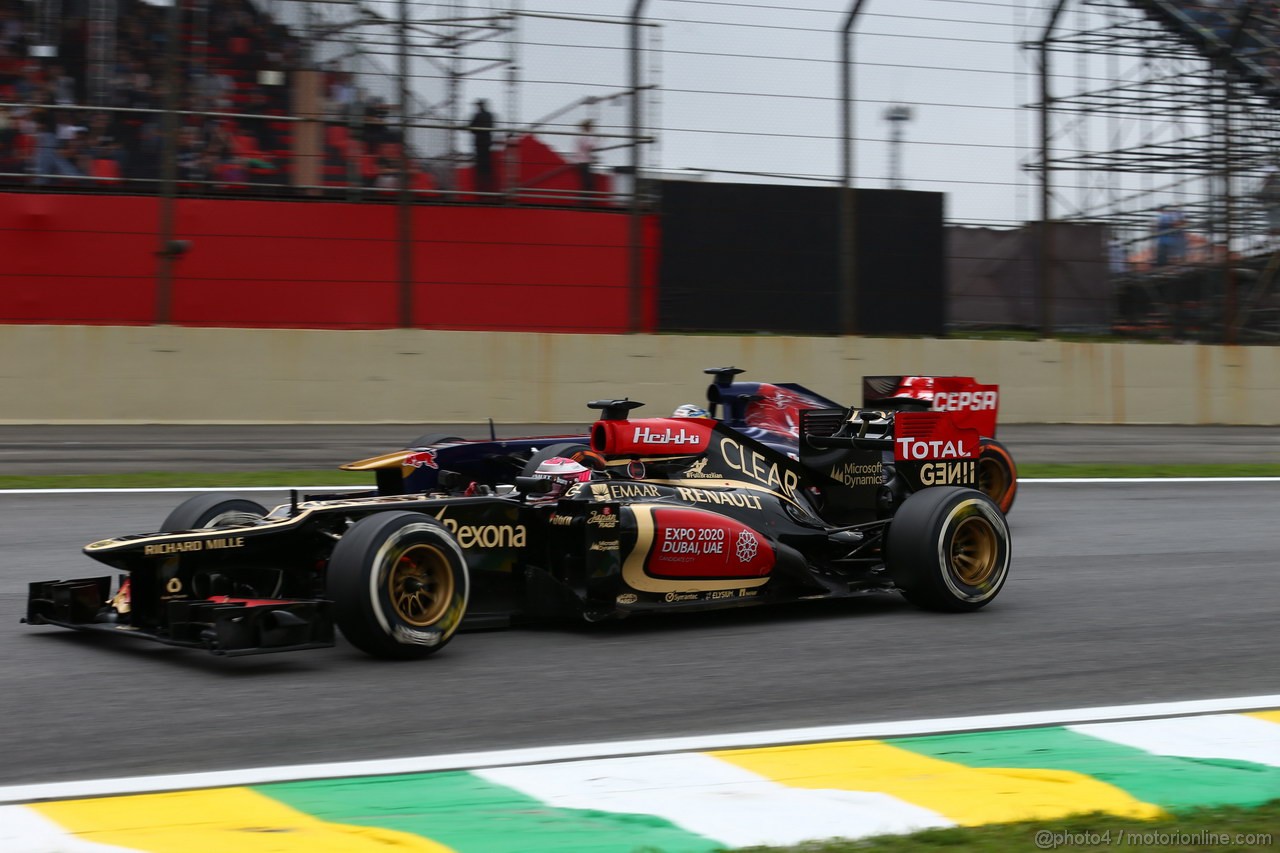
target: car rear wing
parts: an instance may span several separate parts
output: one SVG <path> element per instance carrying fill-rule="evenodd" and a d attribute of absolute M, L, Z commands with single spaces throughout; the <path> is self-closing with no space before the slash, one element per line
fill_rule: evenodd
<path fill-rule="evenodd" d="M 977 460 L 981 445 L 979 432 L 963 425 L 956 412 L 915 412 L 850 408 L 802 411 L 799 456 L 805 466 L 826 479 L 823 485 L 824 512 L 843 523 L 855 523 L 864 516 L 885 517 L 911 493 L 932 485 L 977 486 Z"/>
<path fill-rule="evenodd" d="M 973 377 L 957 376 L 867 376 L 862 379 L 863 408 L 902 411 L 935 411 L 955 413 L 960 426 L 977 430 L 980 436 L 995 437 L 996 433 L 999 404 L 999 386 L 979 383 Z"/>
<path fill-rule="evenodd" d="M 801 412 L 801 443 L 817 450 L 835 450 L 847 448 L 888 451 L 893 450 L 893 415 L 889 412 L 854 409 L 814 409 Z"/>

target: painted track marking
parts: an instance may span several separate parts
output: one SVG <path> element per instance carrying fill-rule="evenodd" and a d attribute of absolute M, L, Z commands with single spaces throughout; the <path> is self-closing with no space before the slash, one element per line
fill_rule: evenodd
<path fill-rule="evenodd" d="M 489 768 L 566 761 L 855 740 L 982 731 L 997 729 L 1073 725 L 1270 709 L 1280 706 L 1280 694 L 1260 696 L 1129 705 L 845 725 L 526 748 L 405 758 L 270 767 L 210 772 L 34 784 L 0 787 L 0 804 L 261 784 L 275 782 Z"/>

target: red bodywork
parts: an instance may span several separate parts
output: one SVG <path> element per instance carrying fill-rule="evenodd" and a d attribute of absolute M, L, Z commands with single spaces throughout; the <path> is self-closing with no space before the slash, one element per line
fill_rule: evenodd
<path fill-rule="evenodd" d="M 700 454 L 708 447 L 716 421 L 700 418 L 650 418 L 630 420 L 601 420 L 592 425 L 591 444 L 593 450 L 611 456 L 668 456 Z"/>
<path fill-rule="evenodd" d="M 693 509 L 662 508 L 653 510 L 654 532 L 653 545 L 645 564 L 646 572 L 653 577 L 666 579 L 759 578 L 768 575 L 775 562 L 773 549 L 766 539 L 746 525 L 720 514 Z"/>
<path fill-rule="evenodd" d="M 905 376 L 901 377 L 864 377 L 864 408 L 874 408 L 879 404 L 893 404 L 908 400 L 925 403 L 934 411 L 944 411 L 952 413 L 957 424 L 964 428 L 976 430 L 980 436 L 995 437 L 999 402 L 999 385 L 987 385 L 976 382 L 972 377 L 958 377 Z"/>
<path fill-rule="evenodd" d="M 959 413 L 953 412 L 898 412 L 895 418 L 894 460 L 904 461 L 978 459 L 981 450 L 980 435 L 977 430 L 965 427 Z"/>

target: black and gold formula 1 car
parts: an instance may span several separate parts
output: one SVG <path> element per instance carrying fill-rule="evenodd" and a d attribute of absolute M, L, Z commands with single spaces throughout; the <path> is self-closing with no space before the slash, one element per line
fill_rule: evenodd
<path fill-rule="evenodd" d="M 83 552 L 119 574 L 30 583 L 26 622 L 149 639 L 230 656 L 334 645 L 335 625 L 354 646 L 374 656 L 411 660 L 439 651 L 460 630 L 567 616 L 593 621 L 659 611 L 694 611 L 897 590 L 924 609 L 971 611 L 990 603 L 1005 585 L 1010 563 L 1010 533 L 999 507 L 976 486 L 980 436 L 947 412 L 890 412 L 845 408 L 809 409 L 799 413 L 797 453 L 779 450 L 712 418 L 630 418 L 637 401 L 611 400 L 590 404 L 601 412 L 586 442 L 493 441 L 483 453 L 476 443 L 434 442 L 346 466 L 377 471 L 376 491 L 298 496 L 273 510 L 229 495 L 199 494 L 176 507 L 156 532 L 92 542 Z M 582 459 L 590 477 L 553 495 L 555 481 L 531 476 L 548 457 Z"/>

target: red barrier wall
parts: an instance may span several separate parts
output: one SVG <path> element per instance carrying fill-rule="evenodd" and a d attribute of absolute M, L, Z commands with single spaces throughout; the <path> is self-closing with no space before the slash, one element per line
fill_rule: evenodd
<path fill-rule="evenodd" d="M 386 328 L 398 326 L 399 284 L 397 210 L 393 205 L 181 199 L 177 204 L 175 238 L 190 241 L 190 249 L 176 262 L 171 322 L 181 325 L 249 327 Z M 628 330 L 629 222 L 626 213 L 476 206 L 416 206 L 412 209 L 413 325 L 430 328 L 575 332 L 624 332 Z M 149 324 L 156 318 L 159 202 L 151 198 L 0 193 L 0 323 Z M 644 329 L 653 329 L 658 229 L 655 217 L 645 218 Z"/>

